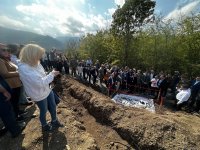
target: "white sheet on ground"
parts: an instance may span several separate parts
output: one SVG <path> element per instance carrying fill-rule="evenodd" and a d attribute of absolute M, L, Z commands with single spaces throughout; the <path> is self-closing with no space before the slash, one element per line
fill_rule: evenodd
<path fill-rule="evenodd" d="M 149 99 L 144 97 L 131 95 L 119 94 L 116 95 L 111 99 L 115 102 L 121 104 L 125 106 L 133 107 L 142 108 L 146 109 L 151 112 L 155 112 L 155 108 L 154 104 L 153 99 Z"/>

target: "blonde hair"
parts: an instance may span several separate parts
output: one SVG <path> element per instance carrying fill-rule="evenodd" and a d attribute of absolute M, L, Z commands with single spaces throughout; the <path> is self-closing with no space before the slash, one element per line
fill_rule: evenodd
<path fill-rule="evenodd" d="M 36 44 L 28 44 L 24 46 L 20 52 L 19 57 L 21 62 L 28 64 L 31 66 L 34 66 L 38 65 L 39 62 L 45 52 L 45 49 Z"/>

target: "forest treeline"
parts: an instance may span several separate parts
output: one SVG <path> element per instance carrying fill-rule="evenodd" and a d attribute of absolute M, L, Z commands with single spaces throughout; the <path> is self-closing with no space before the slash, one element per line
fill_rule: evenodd
<path fill-rule="evenodd" d="M 142 70 L 151 69 L 171 73 L 177 70 L 182 73 L 186 73 L 190 76 L 195 76 L 200 74 L 200 13 L 192 13 L 188 16 L 182 16 L 180 15 L 178 20 L 168 20 L 163 17 L 154 15 L 155 2 L 150 0 L 127 0 L 125 4 L 117 9 L 113 15 L 113 20 L 111 26 L 105 30 L 100 30 L 95 34 L 88 34 L 81 38 L 80 43 L 74 42 L 68 43 L 67 48 L 67 53 L 68 57 L 76 56 L 79 59 L 87 59 L 89 56 L 94 62 L 98 59 L 100 63 L 105 63 L 107 62 L 122 67 L 127 66 Z"/>

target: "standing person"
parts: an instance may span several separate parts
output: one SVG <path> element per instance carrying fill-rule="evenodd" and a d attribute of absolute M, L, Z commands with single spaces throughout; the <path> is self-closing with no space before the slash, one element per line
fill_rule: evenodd
<path fill-rule="evenodd" d="M 22 122 L 19 126 L 17 123 L 15 119 L 13 110 L 10 102 L 11 96 L 11 89 L 4 79 L 0 76 L 0 117 L 2 120 L 5 126 L 4 131 L 5 134 L 7 130 L 11 133 L 12 137 L 14 138 L 21 134 L 22 131 L 25 127 L 25 122 Z"/>
<path fill-rule="evenodd" d="M 168 85 L 169 85 L 165 75 L 163 73 L 161 76 L 160 74 L 160 78 L 157 83 L 159 89 L 158 100 L 158 104 L 162 105 L 164 101 L 167 94 Z"/>
<path fill-rule="evenodd" d="M 104 65 L 102 64 L 98 72 L 100 73 L 98 74 L 100 81 L 99 79 L 100 82 L 101 87 L 102 86 L 104 75 Z"/>
<path fill-rule="evenodd" d="M 78 64 L 76 59 L 75 58 L 74 56 L 70 62 L 71 70 L 71 72 L 72 76 L 76 77 L 76 71 Z"/>
<path fill-rule="evenodd" d="M 193 84 L 192 82 L 191 91 L 191 95 L 188 106 L 189 107 L 189 111 L 187 112 L 191 112 L 195 109 L 193 108 L 195 106 L 193 106 L 196 102 L 197 104 L 198 105 L 194 108 L 197 110 L 199 109 L 196 107 L 199 107 L 200 105 L 198 100 L 197 99 L 200 89 L 200 76 L 197 76 L 195 81 L 194 82 Z"/>
<path fill-rule="evenodd" d="M 91 66 L 90 73 L 93 78 L 93 85 L 97 84 L 96 83 L 97 74 L 97 70 L 95 66 Z"/>
<path fill-rule="evenodd" d="M 99 73 L 100 65 L 99 60 L 97 60 L 95 64 L 96 69 L 97 73 L 97 77 Z"/>
<path fill-rule="evenodd" d="M 176 88 L 178 84 L 180 81 L 180 76 L 178 71 L 175 71 L 173 77 L 172 75 L 172 79 L 170 85 L 172 96 L 173 99 L 177 98 L 176 97 Z"/>
<path fill-rule="evenodd" d="M 61 73 L 62 73 L 63 63 L 62 59 L 61 58 L 57 60 L 56 70 L 60 72 Z"/>
<path fill-rule="evenodd" d="M 189 99 L 191 95 L 191 88 L 190 90 L 189 85 L 185 84 L 184 85 L 183 84 L 179 90 L 178 89 L 179 93 L 177 93 L 176 98 L 177 103 L 176 106 L 176 110 L 181 110 L 182 107 L 187 105 Z"/>
<path fill-rule="evenodd" d="M 54 70 L 47 75 L 46 74 L 44 69 L 40 63 L 40 60 L 45 52 L 45 49 L 35 44 L 28 44 L 22 49 L 19 56 L 20 60 L 18 60 L 12 56 L 11 59 L 18 65 L 19 69 L 20 78 L 24 86 L 26 94 L 34 101 L 35 101 L 40 111 L 40 121 L 42 126 L 42 130 L 45 131 L 50 131 L 55 128 L 62 127 L 64 126 L 58 121 L 58 120 L 56 112 L 56 106 L 54 94 L 52 90 L 51 88 L 50 90 L 49 84 L 53 81 L 54 77 L 58 75 L 60 71 L 54 71 Z M 50 113 L 51 117 L 51 122 L 52 123 L 48 124 L 46 119 L 46 115 L 47 109 Z"/>
<path fill-rule="evenodd" d="M 5 79 L 9 86 L 12 90 L 11 100 L 10 100 L 14 110 L 17 121 L 22 121 L 24 118 L 21 116 L 19 115 L 23 113 L 21 110 L 20 112 L 19 105 L 20 92 L 22 85 L 22 84 L 20 80 L 18 71 L 16 70 L 18 69 L 17 66 L 10 61 L 10 53 L 8 49 L 0 49 L 0 64 L 1 68 L 0 71 L 0 75 Z M 16 50 L 17 52 L 17 49 Z"/>
<path fill-rule="evenodd" d="M 79 78 L 81 81 L 83 74 L 83 62 L 81 60 L 78 64 L 77 69 Z"/>
<path fill-rule="evenodd" d="M 69 72 L 69 63 L 68 58 L 66 58 L 63 54 L 62 56 L 63 64 L 65 72 L 65 74 L 67 74 L 68 76 Z"/>
<path fill-rule="evenodd" d="M 86 80 L 87 79 L 86 75 L 87 73 L 87 69 L 86 62 L 83 60 L 82 59 L 83 65 L 83 79 Z"/>
<path fill-rule="evenodd" d="M 33 103 L 33 102 L 29 100 L 28 99 L 25 94 L 25 92 L 23 86 L 21 86 L 20 90 L 20 94 L 19 101 L 20 105 L 27 105 L 25 106 L 32 105 Z M 17 56 L 18 58 L 19 56 L 20 50 L 22 49 L 24 45 L 10 44 L 7 45 L 7 46 L 10 50 L 11 54 L 13 54 Z M 25 110 L 20 110 L 20 116 L 21 114 L 24 118 L 24 115 L 28 112 Z M 9 59 L 10 61 L 10 58 Z M 19 118 L 18 119 L 19 121 Z"/>
<path fill-rule="evenodd" d="M 55 53 L 56 49 L 52 49 L 49 54 L 49 58 L 51 67 L 54 68 L 56 67 L 56 57 Z"/>
<path fill-rule="evenodd" d="M 155 77 L 151 79 L 151 93 L 154 97 L 154 99 L 156 99 L 158 95 L 158 83 L 157 85 L 158 79 L 159 81 L 157 74 Z"/>
<path fill-rule="evenodd" d="M 45 54 L 43 55 L 41 63 L 45 70 L 46 71 L 50 70 L 49 69 L 48 66 L 48 60 L 47 53 L 43 53 Z"/>
<path fill-rule="evenodd" d="M 86 66 L 92 66 L 93 62 L 92 64 L 92 59 L 90 58 L 89 57 L 86 61 Z"/>

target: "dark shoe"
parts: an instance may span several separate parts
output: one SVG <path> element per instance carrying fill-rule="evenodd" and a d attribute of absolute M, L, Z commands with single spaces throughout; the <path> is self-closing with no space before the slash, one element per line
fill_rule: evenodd
<path fill-rule="evenodd" d="M 32 118 L 36 118 L 38 116 L 36 114 L 32 114 L 31 117 Z"/>
<path fill-rule="evenodd" d="M 43 125 L 42 129 L 43 133 L 45 131 L 52 131 L 53 130 L 51 125 L 48 124 L 44 126 Z"/>
<path fill-rule="evenodd" d="M 185 111 L 188 113 L 192 113 L 196 112 L 192 109 L 189 109 Z"/>
<path fill-rule="evenodd" d="M 200 111 L 196 112 L 200 115 Z"/>
<path fill-rule="evenodd" d="M 18 123 L 18 127 L 19 126 L 21 131 L 23 131 L 25 129 L 26 125 L 26 123 L 24 122 L 20 122 L 22 123 Z"/>
<path fill-rule="evenodd" d="M 29 106 L 33 104 L 33 102 L 29 101 L 25 102 L 27 103 L 21 103 L 21 105 Z"/>
<path fill-rule="evenodd" d="M 16 120 L 18 123 L 23 122 L 24 122 L 25 118 L 22 116 L 18 116 L 16 119 Z"/>
<path fill-rule="evenodd" d="M 24 122 L 22 122 L 18 124 L 19 128 L 19 130 L 14 134 L 12 134 L 12 138 L 15 138 L 19 136 L 25 128 L 26 127 L 26 123 Z"/>
<path fill-rule="evenodd" d="M 57 120 L 53 122 L 51 122 L 52 127 L 55 128 L 64 127 L 64 125 L 62 124 Z"/>
<path fill-rule="evenodd" d="M 22 116 L 27 114 L 29 112 L 26 110 L 19 110 L 19 115 L 21 116 L 22 114 Z"/>
<path fill-rule="evenodd" d="M 4 128 L 0 129 L 0 137 L 5 135 L 7 132 L 8 131 L 7 128 L 3 127 Z"/>

